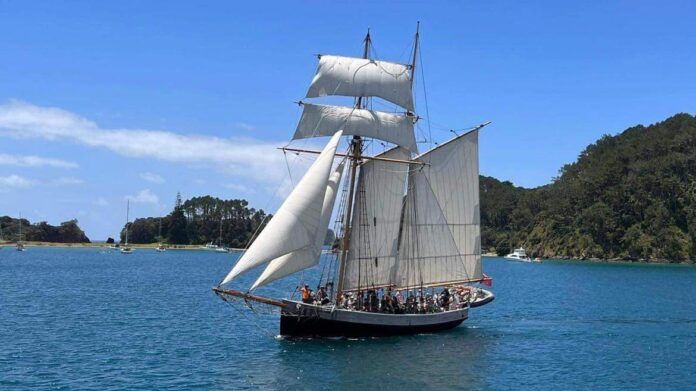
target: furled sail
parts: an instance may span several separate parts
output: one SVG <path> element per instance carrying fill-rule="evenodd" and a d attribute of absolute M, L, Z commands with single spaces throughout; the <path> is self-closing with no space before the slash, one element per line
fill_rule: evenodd
<path fill-rule="evenodd" d="M 417 148 L 414 131 L 414 116 L 338 106 L 319 105 L 304 103 L 303 113 L 293 138 L 294 140 L 312 137 L 329 136 L 333 134 L 338 130 L 343 130 L 343 134 L 368 137 L 379 139 L 401 146 L 417 154 Z"/>
<path fill-rule="evenodd" d="M 359 97 L 378 97 L 398 105 L 412 112 L 414 111 L 414 107 L 411 84 L 410 66 L 395 63 L 365 59 L 327 55 L 323 55 L 320 59 L 316 74 L 307 93 L 308 98 L 332 95 Z"/>
<path fill-rule="evenodd" d="M 409 166 L 399 163 L 376 160 L 371 160 L 362 164 L 358 181 L 351 225 L 351 240 L 345 267 L 343 289 L 348 290 L 374 286 L 390 285 L 397 269 L 396 265 L 397 257 L 399 228 L 408 171 Z M 408 160 L 411 156 L 405 148 L 395 147 L 377 156 L 392 159 Z"/>
<path fill-rule="evenodd" d="M 342 132 L 337 131 L 316 160 L 256 239 L 225 278 L 221 284 L 228 283 L 238 275 L 281 256 L 314 244 L 319 229 L 327 183 L 330 175 L 336 149 Z"/>
<path fill-rule="evenodd" d="M 330 221 L 344 166 L 342 162 L 331 175 L 326 190 L 323 203 L 321 217 L 318 230 L 313 244 L 284 255 L 271 261 L 264 271 L 251 288 L 252 290 L 256 288 L 299 271 L 306 269 L 315 265 L 319 262 L 319 259 Z"/>
<path fill-rule="evenodd" d="M 404 218 L 397 271 L 393 283 L 399 287 L 435 286 L 482 279 L 480 247 L 480 231 L 478 157 L 478 131 L 476 130 L 453 140 L 421 155 L 417 159 L 429 164 L 421 167 L 412 164 L 404 212 Z"/>

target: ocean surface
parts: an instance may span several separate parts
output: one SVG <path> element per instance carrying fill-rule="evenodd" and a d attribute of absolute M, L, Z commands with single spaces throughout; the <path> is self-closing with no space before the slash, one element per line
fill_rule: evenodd
<path fill-rule="evenodd" d="M 470 311 L 469 321 L 449 332 L 404 337 L 289 341 L 277 337 L 278 320 L 270 315 L 256 314 L 224 303 L 210 291 L 234 263 L 237 255 L 192 251 L 170 251 L 138 250 L 129 255 L 97 249 L 30 248 L 22 254 L 6 247 L 0 251 L 0 389 L 365 389 L 401 390 L 416 389 L 692 389 L 696 388 L 696 266 L 606 264 L 551 261 L 540 264 L 514 263 L 491 257 L 484 260 L 484 270 L 494 278 L 493 292 L 498 296 L 493 303 Z M 287 296 L 298 280 L 284 280 L 263 292 Z"/>

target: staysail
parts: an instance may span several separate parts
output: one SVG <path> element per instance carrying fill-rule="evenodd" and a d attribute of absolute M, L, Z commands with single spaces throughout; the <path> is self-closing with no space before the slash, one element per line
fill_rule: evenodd
<path fill-rule="evenodd" d="M 374 138 L 389 142 L 403 147 L 416 154 L 417 150 L 414 128 L 414 117 L 409 115 L 389 113 L 371 110 L 329 105 L 319 105 L 304 103 L 302 116 L 295 132 L 293 140 L 312 137 L 329 136 L 342 129 L 344 135 L 350 135 Z"/>
<path fill-rule="evenodd" d="M 410 67 L 406 65 L 376 60 L 328 55 L 321 55 L 317 72 L 306 95 L 308 98 L 335 95 L 357 97 L 378 97 L 398 105 L 413 113 L 414 107 L 411 83 Z"/>
<path fill-rule="evenodd" d="M 318 264 L 323 244 L 328 228 L 344 166 L 342 162 L 331 175 L 326 190 L 323 203 L 320 223 L 314 243 L 311 245 L 284 255 L 271 261 L 264 271 L 251 288 L 251 290 L 294 273 L 298 271 L 303 270 Z"/>
<path fill-rule="evenodd" d="M 256 239 L 220 284 L 228 283 L 237 276 L 259 265 L 266 263 L 283 255 L 314 245 L 320 224 L 325 193 L 336 149 L 342 133 L 337 131 L 304 176 Z"/>
<path fill-rule="evenodd" d="M 479 184 L 478 171 L 478 129 L 452 140 L 416 158 L 428 164 L 421 167 L 412 164 L 404 213 L 404 220 L 399 255 L 398 268 L 393 283 L 399 287 L 433 286 L 478 280 L 482 279 L 480 240 Z"/>
<path fill-rule="evenodd" d="M 348 256 L 345 266 L 343 289 L 348 290 L 364 287 L 390 285 L 397 269 L 398 234 L 408 171 L 408 166 L 400 163 L 378 160 L 370 160 L 362 164 L 357 186 L 355 204 L 351 221 L 351 238 Z M 377 156 L 382 158 L 408 160 L 411 156 L 405 148 L 395 147 Z"/>

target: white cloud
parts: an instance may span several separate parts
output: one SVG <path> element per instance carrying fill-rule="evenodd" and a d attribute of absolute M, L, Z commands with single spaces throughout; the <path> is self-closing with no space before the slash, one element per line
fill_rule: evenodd
<path fill-rule="evenodd" d="M 148 203 L 156 205 L 160 204 L 159 203 L 159 199 L 157 195 L 153 193 L 148 189 L 143 189 L 138 194 L 134 195 L 129 195 L 125 197 L 128 200 L 135 203 Z"/>
<path fill-rule="evenodd" d="M 251 131 L 256 130 L 256 127 L 252 125 L 242 122 L 237 122 L 235 125 L 239 128 L 243 129 L 247 131 Z"/>
<path fill-rule="evenodd" d="M 71 112 L 59 108 L 43 107 L 20 101 L 11 101 L 0 106 L 0 135 L 16 138 L 36 138 L 59 141 L 67 141 L 91 147 L 107 149 L 124 156 L 143 158 L 152 158 L 172 162 L 203 164 L 216 167 L 227 172 L 248 177 L 256 181 L 271 183 L 280 181 L 283 177 L 286 169 L 282 154 L 274 150 L 285 143 L 263 141 L 246 138 L 230 139 L 206 136 L 182 135 L 167 131 L 138 129 L 109 129 L 99 127 L 96 123 Z"/>
<path fill-rule="evenodd" d="M 207 183 L 204 179 L 195 179 L 193 182 L 198 185 L 203 185 Z"/>
<path fill-rule="evenodd" d="M 8 176 L 0 177 L 0 190 L 11 188 L 27 188 L 32 186 L 36 184 L 36 181 L 19 176 L 14 174 Z"/>
<path fill-rule="evenodd" d="M 104 207 L 109 205 L 108 201 L 104 198 L 103 197 L 99 197 L 94 202 L 95 205 Z"/>
<path fill-rule="evenodd" d="M 78 178 L 70 177 L 60 177 L 51 181 L 50 183 L 54 185 L 60 185 L 58 186 L 67 185 L 79 185 L 84 183 L 84 180 Z"/>
<path fill-rule="evenodd" d="M 149 172 L 145 172 L 140 174 L 140 178 L 146 181 L 154 183 L 160 184 L 165 182 L 165 179 L 161 176 L 157 174 Z"/>
<path fill-rule="evenodd" d="M 224 187 L 232 190 L 241 191 L 239 192 L 253 193 L 254 191 L 253 189 L 246 186 L 242 184 L 236 183 L 228 183 L 230 184 L 225 184 Z"/>
<path fill-rule="evenodd" d="M 73 169 L 79 167 L 77 163 L 72 162 L 59 159 L 47 158 L 29 155 L 19 155 L 1 154 L 0 152 L 0 165 L 9 165 L 25 167 L 40 167 L 45 166 L 57 168 Z"/>

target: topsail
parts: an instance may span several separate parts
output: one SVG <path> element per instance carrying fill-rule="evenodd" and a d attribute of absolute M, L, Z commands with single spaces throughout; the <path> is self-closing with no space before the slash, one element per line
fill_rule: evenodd
<path fill-rule="evenodd" d="M 229 282 L 237 276 L 257 266 L 289 253 L 303 249 L 314 245 L 319 230 L 326 189 L 336 149 L 342 133 L 338 131 L 333 136 L 320 155 L 256 239 L 225 278 L 221 284 Z"/>
<path fill-rule="evenodd" d="M 303 113 L 292 140 L 312 137 L 329 136 L 342 129 L 344 134 L 374 138 L 386 141 L 403 147 L 412 152 L 417 154 L 417 148 L 414 130 L 414 116 L 402 114 L 395 114 L 371 110 L 329 105 L 318 105 L 303 103 Z"/>
<path fill-rule="evenodd" d="M 414 112 L 414 105 L 411 84 L 410 66 L 389 62 L 366 59 L 326 55 L 321 55 L 317 71 L 306 96 L 309 98 L 335 95 L 357 97 L 378 97 L 391 102 L 409 111 Z"/>

